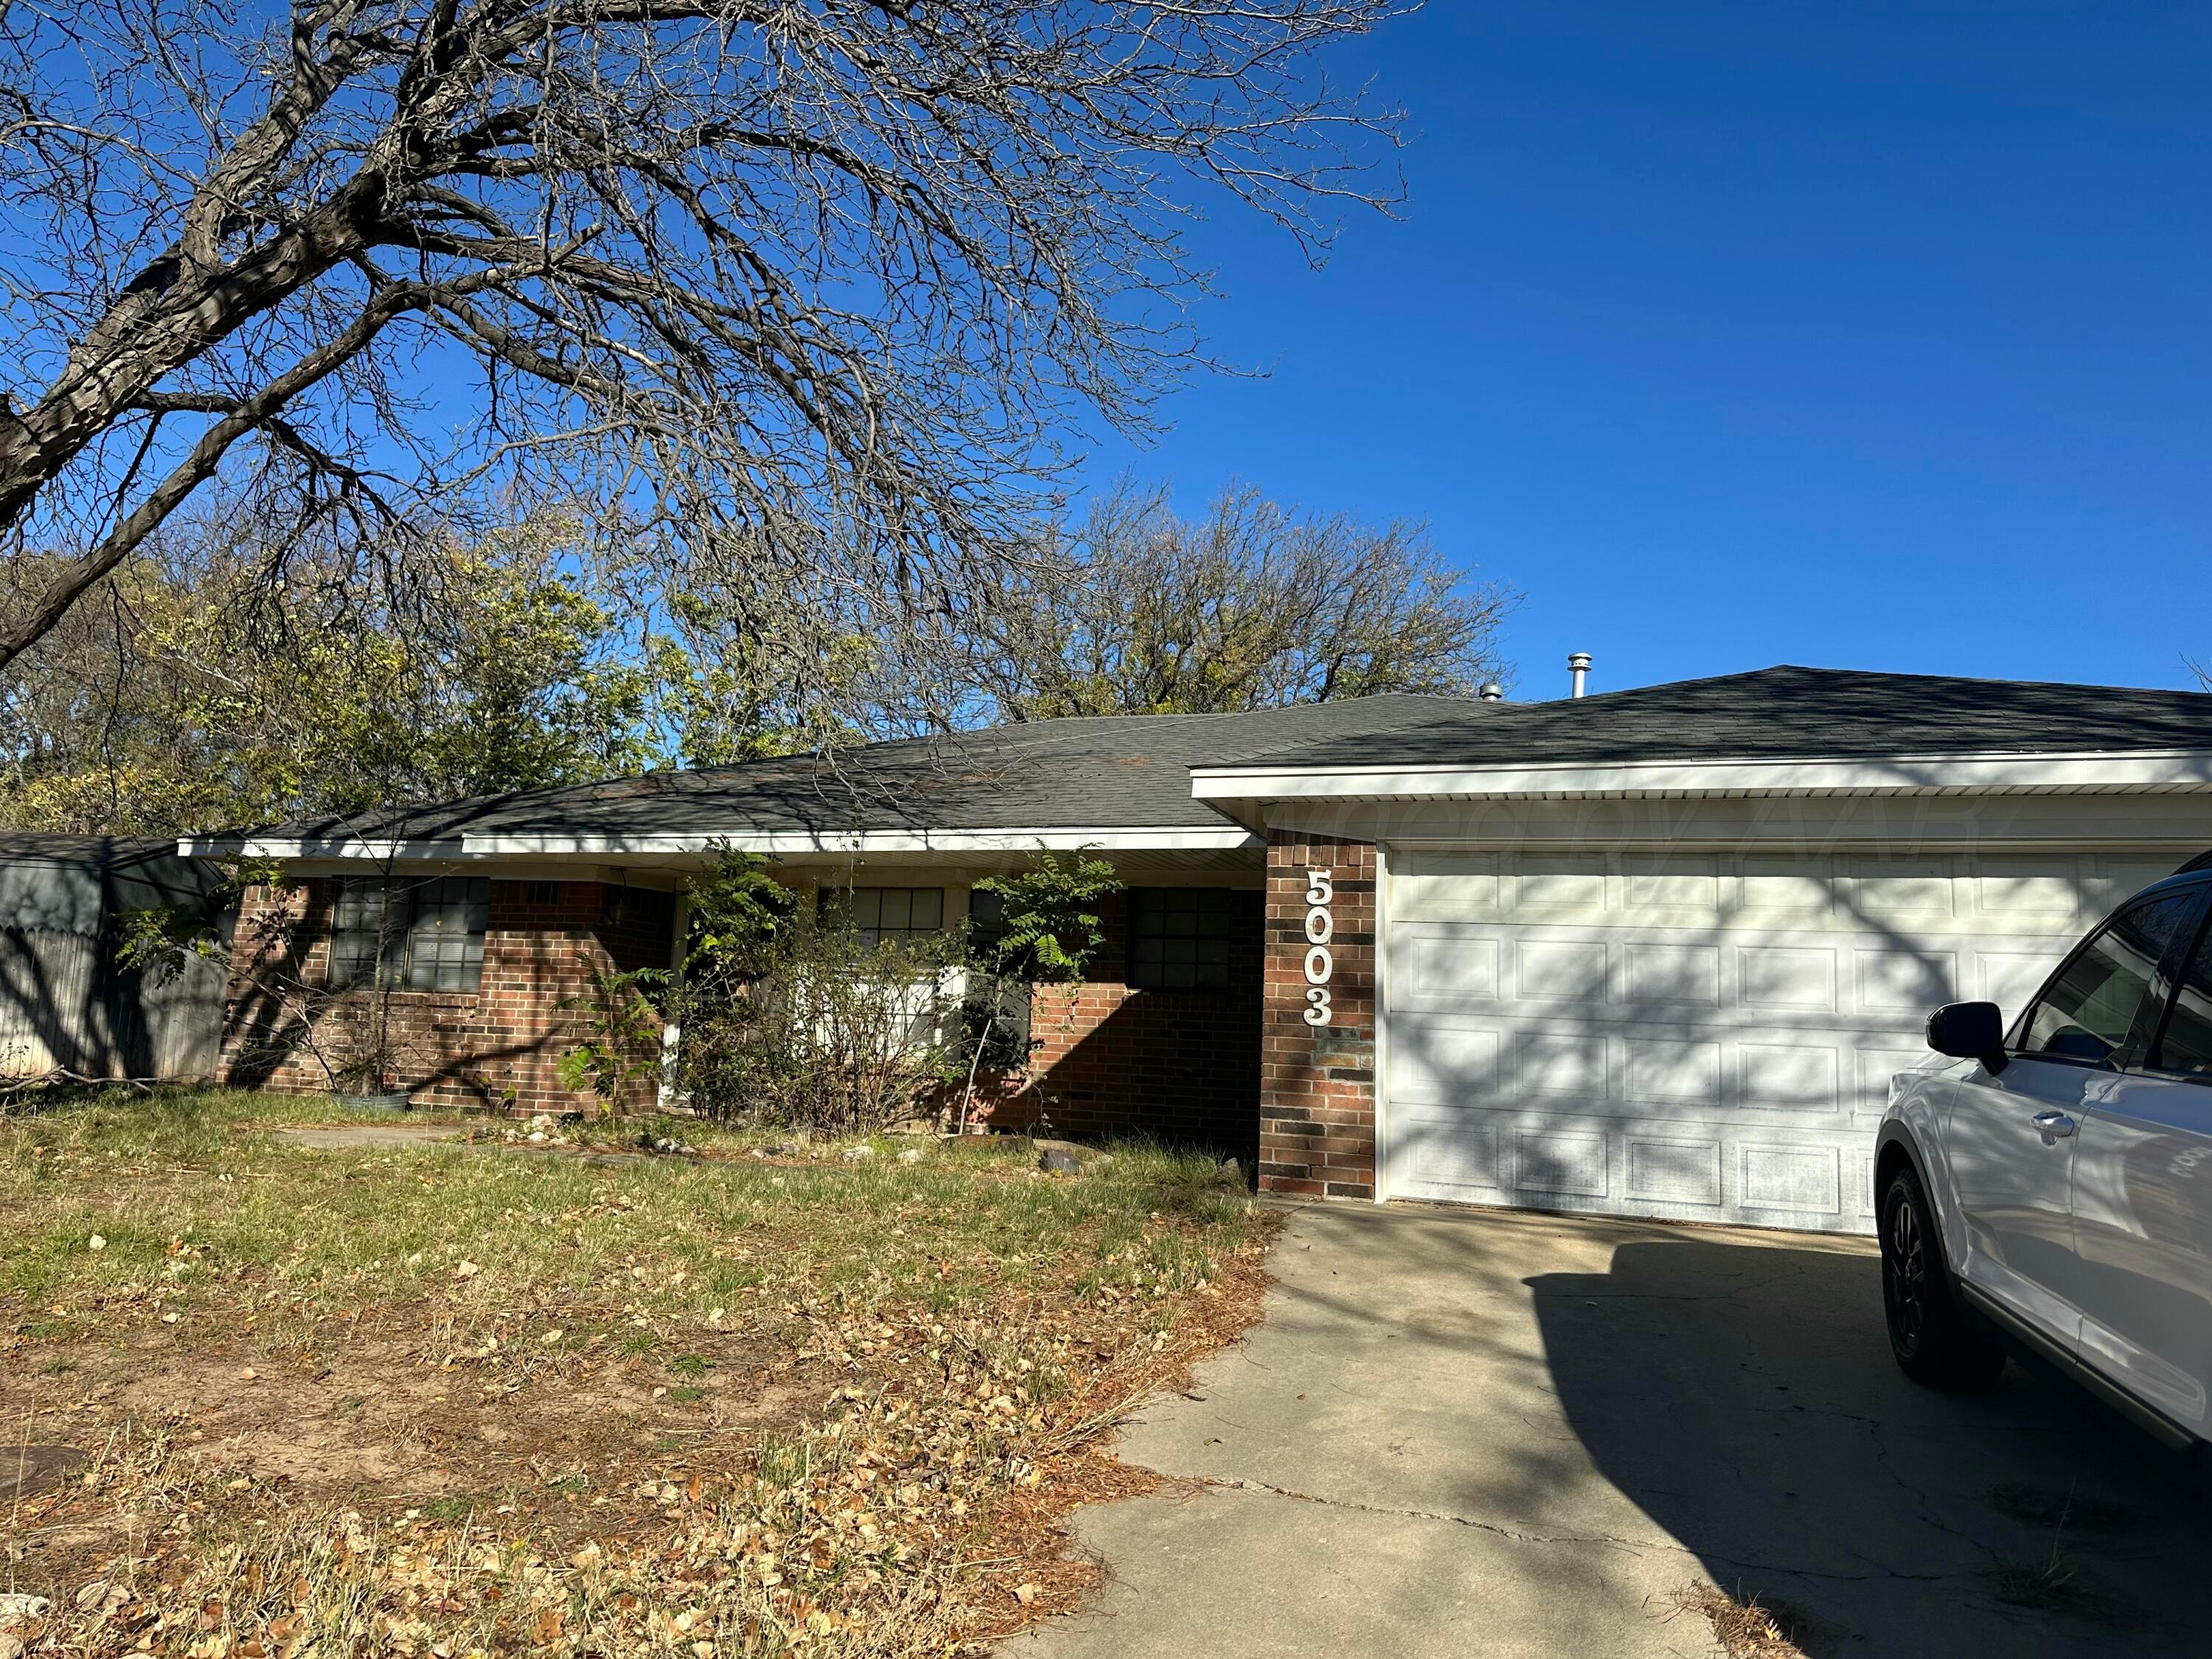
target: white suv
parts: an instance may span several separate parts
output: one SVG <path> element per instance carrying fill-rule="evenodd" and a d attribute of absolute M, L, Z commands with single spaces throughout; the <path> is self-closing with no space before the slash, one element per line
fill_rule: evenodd
<path fill-rule="evenodd" d="M 1951 1060 L 1899 1075 L 1877 1138 L 1875 1176 L 1886 1312 L 1893 1353 L 1909 1376 L 1934 1386 L 1969 1389 L 1994 1382 L 2012 1346 L 2055 1362 L 2175 1447 L 2212 1439 L 2212 933 L 2206 926 L 2212 873 L 2194 867 L 2135 896 L 2070 954 L 2007 1032 L 1995 1003 L 1953 1003 L 1928 1020 L 1929 1046 Z"/>

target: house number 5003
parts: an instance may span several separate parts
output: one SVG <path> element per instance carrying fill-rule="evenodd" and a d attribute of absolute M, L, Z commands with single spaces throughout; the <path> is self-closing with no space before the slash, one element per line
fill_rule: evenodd
<path fill-rule="evenodd" d="M 1333 956 L 1328 945 L 1333 936 L 1333 878 L 1329 870 L 1309 868 L 1306 872 L 1308 910 L 1304 920 L 1304 936 L 1308 943 L 1304 964 L 1306 1003 L 1302 1017 L 1307 1024 L 1319 1027 L 1332 1023 L 1332 995 L 1328 985 L 1333 974 Z"/>

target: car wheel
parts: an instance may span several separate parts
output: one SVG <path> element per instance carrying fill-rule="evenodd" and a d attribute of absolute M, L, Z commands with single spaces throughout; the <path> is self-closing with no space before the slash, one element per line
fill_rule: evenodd
<path fill-rule="evenodd" d="M 1898 1364 L 1911 1378 L 1929 1387 L 1954 1391 L 1982 1390 L 1993 1385 L 2005 1365 L 2005 1352 L 1972 1324 L 1955 1291 L 1925 1192 L 1916 1172 L 1908 1165 L 1899 1169 L 1885 1189 L 1880 1215 L 1883 1300 L 1889 1340 Z"/>

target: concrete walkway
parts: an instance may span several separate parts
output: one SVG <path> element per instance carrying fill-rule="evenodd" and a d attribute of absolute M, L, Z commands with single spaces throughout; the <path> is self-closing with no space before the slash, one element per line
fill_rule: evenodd
<path fill-rule="evenodd" d="M 1808 1653 L 2062 1656 L 2205 1652 L 2212 1624 L 2212 1524 L 2161 1453 L 2072 1390 L 2013 1368 L 1994 1394 L 1965 1400 L 1920 1390 L 1894 1370 L 1881 1331 L 1876 1261 L 1866 1241 L 1484 1212 L 1328 1206 L 1300 1212 L 1277 1250 L 1267 1319 L 1245 1342 L 1209 1361 L 1188 1397 L 1165 1399 L 1127 1426 L 1120 1455 L 1173 1479 L 1154 1495 L 1077 1514 L 1075 1543 L 1104 1558 L 1110 1584 L 1089 1608 L 1006 1644 L 1006 1659 L 1088 1659 L 1147 1655 L 1644 1656 L 1722 1653 L 1705 1618 L 1677 1604 L 1683 1591 L 1711 1583 L 1811 1615 Z"/>

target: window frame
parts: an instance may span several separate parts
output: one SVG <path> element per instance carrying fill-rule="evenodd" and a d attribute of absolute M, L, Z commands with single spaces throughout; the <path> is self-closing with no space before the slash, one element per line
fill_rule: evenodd
<path fill-rule="evenodd" d="M 1231 994 L 1237 988 L 1234 971 L 1236 928 L 1246 890 L 1224 885 L 1209 884 L 1184 886 L 1133 886 L 1127 890 L 1125 902 L 1124 983 L 1133 990 L 1211 995 Z M 1218 941 L 1223 946 L 1218 983 L 1199 977 L 1199 969 L 1211 965 L 1194 959 L 1192 983 L 1176 984 L 1153 981 L 1139 976 L 1140 917 L 1148 895 L 1218 895 L 1220 915 L 1225 927 Z M 1189 936 L 1195 945 L 1212 942 L 1201 930 Z M 1194 915 L 1202 921 L 1206 913 L 1202 902 L 1194 906 Z M 1158 937 L 1163 944 L 1173 936 L 1162 933 Z M 1158 965 L 1164 969 L 1169 965 L 1163 960 Z"/>
<path fill-rule="evenodd" d="M 2200 884 L 2192 889 L 2139 893 L 2129 898 L 2070 950 L 2024 1006 L 2006 1039 L 2006 1054 L 2014 1058 L 2116 1073 L 2142 1071 L 2144 1056 L 2155 1052 L 2156 1037 L 2161 1036 L 2177 983 L 2174 969 L 2179 951 L 2193 946 L 2205 923 L 2206 884 Z M 2152 964 L 2148 989 L 2136 1010 L 2126 1036 L 2111 1054 L 2101 1060 L 2035 1050 L 2024 1047 L 2037 1011 L 2077 962 L 2133 912 L 2177 896 L 2185 896 L 2191 907 L 2159 959 Z"/>
<path fill-rule="evenodd" d="M 877 949 L 890 937 L 902 943 L 916 939 L 941 936 L 949 931 L 947 918 L 949 890 L 944 886 L 890 884 L 825 886 L 817 890 L 817 915 L 825 919 L 842 908 L 844 920 L 867 949 Z M 933 927 L 917 927 L 910 924 L 887 930 L 881 926 L 881 898 L 878 899 L 878 923 L 872 927 L 861 925 L 857 917 L 857 898 L 862 893 L 882 895 L 893 892 L 907 895 L 909 918 L 914 895 L 933 892 L 938 896 L 938 921 Z"/>
<path fill-rule="evenodd" d="M 471 995 L 480 993 L 489 918 L 489 878 L 466 875 L 438 875 L 418 878 L 337 877 L 330 907 L 325 981 L 331 990 Z M 374 927 L 348 927 L 343 921 L 349 905 L 362 906 L 373 897 L 380 913 Z M 459 984 L 438 984 L 448 952 L 438 947 L 458 938 Z M 422 926 L 425 917 L 444 917 L 459 909 L 465 924 L 458 933 Z M 418 963 L 428 959 L 427 983 L 416 983 Z M 366 950 L 342 946 L 349 938 L 367 942 Z M 427 939 L 434 945 L 425 959 L 420 944 Z"/>
<path fill-rule="evenodd" d="M 2191 1083 L 2201 1087 L 2212 1086 L 2212 1072 L 2194 1073 L 2174 1070 L 2152 1063 L 2160 1057 L 2182 990 L 2185 969 L 2200 949 L 2212 943 L 2212 882 L 2200 882 L 2195 888 L 2197 911 L 2191 923 L 2182 930 L 2184 940 L 2159 966 L 2162 993 L 2159 1000 L 2159 1014 L 2147 1040 L 2142 1042 L 2126 1071 L 2162 1080 Z"/>

